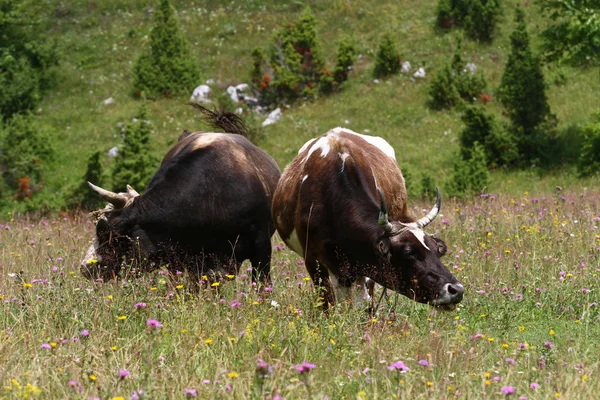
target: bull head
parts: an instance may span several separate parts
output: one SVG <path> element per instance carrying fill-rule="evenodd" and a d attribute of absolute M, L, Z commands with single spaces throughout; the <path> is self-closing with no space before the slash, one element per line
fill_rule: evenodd
<path fill-rule="evenodd" d="M 114 209 L 121 209 L 126 207 L 131 204 L 135 197 L 139 196 L 139 193 L 135 190 L 129 185 L 127 185 L 127 193 L 115 193 L 99 187 L 95 185 L 88 181 L 88 184 L 92 190 L 99 194 L 100 196 L 114 206 Z"/>

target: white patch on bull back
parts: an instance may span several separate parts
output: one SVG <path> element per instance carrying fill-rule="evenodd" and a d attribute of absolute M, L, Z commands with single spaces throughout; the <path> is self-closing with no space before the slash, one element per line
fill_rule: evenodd
<path fill-rule="evenodd" d="M 303 183 L 308 177 L 308 175 L 303 175 L 305 176 L 301 179 L 301 183 Z"/>
<path fill-rule="evenodd" d="M 299 149 L 298 154 L 298 155 L 305 151 L 311 143 L 313 143 L 316 139 L 315 140 L 314 138 L 309 140 Z"/>
<path fill-rule="evenodd" d="M 304 161 L 308 160 L 314 151 L 321 149 L 321 157 L 325 157 L 328 153 L 330 149 L 329 138 L 328 136 L 322 136 L 313 144 L 309 150 L 307 155 L 304 160 Z"/>
<path fill-rule="evenodd" d="M 284 241 L 289 248 L 290 248 L 296 253 L 302 257 L 304 256 L 304 253 L 303 248 L 300 242 L 295 229 L 294 229 L 290 235 L 289 239 L 284 239 Z"/>
<path fill-rule="evenodd" d="M 344 132 L 356 135 L 360 137 L 366 141 L 379 149 L 392 159 L 396 160 L 395 155 L 395 151 L 391 145 L 384 139 L 380 137 L 362 134 L 360 134 L 349 129 L 340 127 L 336 127 L 329 132 L 337 134 Z"/>
<path fill-rule="evenodd" d="M 342 167 L 340 171 L 340 173 L 344 171 L 345 163 L 346 160 L 349 156 L 349 154 L 345 152 L 338 154 L 340 158 L 342 161 Z"/>

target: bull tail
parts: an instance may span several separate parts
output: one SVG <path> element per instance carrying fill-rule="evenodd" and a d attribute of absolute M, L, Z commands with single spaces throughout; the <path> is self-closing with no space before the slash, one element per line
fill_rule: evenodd
<path fill-rule="evenodd" d="M 203 118 L 204 122 L 214 129 L 222 130 L 226 133 L 237 134 L 248 138 L 249 129 L 243 119 L 238 115 L 228 111 L 215 109 L 211 110 L 199 104 L 190 102 L 189 104 L 201 113 Z"/>

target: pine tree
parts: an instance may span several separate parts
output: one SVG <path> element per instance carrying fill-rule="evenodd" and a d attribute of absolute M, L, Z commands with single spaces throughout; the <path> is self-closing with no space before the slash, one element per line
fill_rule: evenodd
<path fill-rule="evenodd" d="M 198 82 L 199 76 L 199 66 L 190 51 L 188 42 L 184 37 L 179 28 L 175 12 L 169 0 L 161 0 L 160 5 L 154 12 L 154 26 L 150 34 L 150 46 L 142 51 L 134 67 L 134 78 L 133 85 L 136 95 L 141 95 L 153 97 L 166 96 L 192 90 Z"/>
<path fill-rule="evenodd" d="M 91 190 L 86 182 L 90 182 L 103 188 L 104 182 L 103 168 L 101 160 L 101 152 L 96 150 L 88 159 L 86 171 L 82 177 L 80 183 L 66 196 L 65 205 L 69 208 L 78 208 L 82 207 L 88 210 L 94 210 L 103 205 L 103 200 L 93 191 Z"/>
<path fill-rule="evenodd" d="M 150 152 L 150 136 L 152 132 L 151 122 L 148 119 L 146 105 L 143 103 L 134 122 L 126 124 L 124 132 L 124 142 L 118 153 L 112 175 L 113 179 L 112 185 L 114 191 L 120 192 L 125 190 L 127 184 L 130 185 L 140 193 L 147 185 L 150 179 L 153 175 L 158 165 L 158 161 Z"/>
<path fill-rule="evenodd" d="M 400 72 L 400 61 L 399 54 L 393 41 L 392 37 L 389 33 L 385 33 L 382 38 L 376 56 L 374 74 L 374 78 L 381 78 Z"/>
<path fill-rule="evenodd" d="M 510 37 L 511 41 L 511 52 L 501 80 L 499 91 L 499 99 L 507 110 L 513 125 L 525 134 L 529 134 L 550 115 L 550 111 L 545 90 L 545 83 L 539 59 L 533 55 L 530 45 L 529 37 L 523 11 L 517 6 L 515 20 L 517 25 Z"/>
<path fill-rule="evenodd" d="M 456 197 L 472 196 L 478 194 L 488 186 L 490 182 L 490 176 L 483 146 L 476 142 L 470 151 L 462 156 L 459 154 L 454 162 L 453 173 L 450 180 L 446 184 L 446 188 L 449 194 Z"/>

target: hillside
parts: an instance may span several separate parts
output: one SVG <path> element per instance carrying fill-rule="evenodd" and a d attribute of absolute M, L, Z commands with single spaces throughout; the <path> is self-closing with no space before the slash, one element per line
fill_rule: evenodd
<path fill-rule="evenodd" d="M 439 186 L 447 179 L 452 163 L 451 158 L 458 149 L 457 135 L 463 125 L 456 111 L 433 111 L 426 107 L 428 83 L 432 74 L 452 56 L 457 32 L 443 35 L 434 30 L 436 1 L 411 1 L 393 2 L 337 0 L 312 2 L 262 0 L 222 2 L 208 1 L 175 1 L 179 22 L 201 67 L 202 79 L 198 84 L 214 79 L 213 94 L 220 95 L 228 85 L 248 82 L 251 62 L 250 51 L 255 46 L 266 46 L 273 32 L 286 20 L 291 21 L 297 18 L 305 5 L 310 5 L 319 22 L 318 31 L 329 65 L 333 65 L 337 40 L 345 33 L 353 38 L 359 50 L 360 57 L 346 86 L 340 93 L 285 110 L 281 122 L 264 128 L 257 143 L 275 158 L 283 169 L 306 140 L 337 126 L 344 126 L 359 132 L 367 132 L 386 138 L 396 150 L 400 166 L 410 169 L 417 188 L 423 171 L 431 175 Z M 40 104 L 39 119 L 54 128 L 59 157 L 47 168 L 45 189 L 37 195 L 51 198 L 80 183 L 87 159 L 93 151 L 102 150 L 105 164 L 110 167 L 106 151 L 122 142 L 116 125 L 134 117 L 141 101 L 132 98 L 132 66 L 141 49 L 147 41 L 152 22 L 153 2 L 113 0 L 98 2 L 48 0 L 45 9 L 51 28 L 48 34 L 58 42 L 61 62 L 58 72 L 58 85 Z M 600 82 L 598 69 L 580 69 L 563 67 L 567 82 L 561 85 L 552 84 L 553 69 L 545 69 L 549 87 L 548 93 L 552 111 L 558 115 L 560 133 L 588 121 L 598 106 Z M 185 97 L 150 101 L 147 107 L 154 126 L 153 151 L 160 158 L 184 129 L 199 130 L 203 128 Z M 463 45 L 465 61 L 474 63 L 485 72 L 493 99 L 506 60 L 516 1 L 503 1 L 504 13 L 496 39 L 489 46 L 466 40 Z M 514 193 L 552 189 L 556 184 L 586 187 L 591 182 L 577 179 L 572 171 L 568 168 L 541 175 L 537 170 L 495 173 L 489 190 Z M 372 79 L 373 59 L 380 38 L 385 31 L 392 33 L 402 58 L 411 62 L 413 70 L 422 65 L 428 73 L 425 79 L 416 81 L 403 74 L 377 84 Z M 528 2 L 522 6 L 526 13 L 533 45 L 540 44 L 536 34 L 545 24 L 536 5 Z M 258 126 L 265 116 L 247 116 L 252 125 Z M 500 113 L 500 105 L 493 100 L 488 106 Z M 114 104 L 104 105 L 104 100 L 113 97 Z"/>

